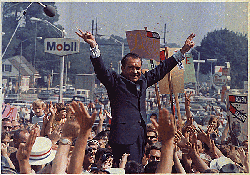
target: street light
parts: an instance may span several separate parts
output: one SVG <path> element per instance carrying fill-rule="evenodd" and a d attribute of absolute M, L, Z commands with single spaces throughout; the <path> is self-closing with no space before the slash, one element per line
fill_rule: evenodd
<path fill-rule="evenodd" d="M 59 57 L 61 58 L 60 61 L 60 89 L 59 98 L 59 102 L 62 103 L 63 95 L 63 81 L 64 65 L 64 56 Z M 33 21 L 40 21 L 46 23 L 50 25 L 55 29 L 61 32 L 61 34 L 60 34 L 63 39 L 66 33 L 65 30 L 62 30 L 53 24 L 46 20 L 41 19 L 39 18 L 31 17 L 30 20 Z"/>
<path fill-rule="evenodd" d="M 20 71 L 21 67 L 21 59 L 23 54 L 22 53 L 23 48 L 22 50 L 23 46 L 22 48 L 22 43 L 26 41 L 27 40 L 29 39 L 24 39 L 26 40 L 21 41 L 21 49 L 20 53 L 19 66 L 19 75 L 18 80 L 19 84 L 18 82 L 19 88 L 18 86 L 19 92 L 20 94 L 21 90 L 20 92 L 21 79 Z"/>
<path fill-rule="evenodd" d="M 11 42 L 14 37 L 15 34 L 21 23 L 20 22 L 22 19 L 26 14 L 28 9 L 33 3 L 32 1 L 23 12 L 23 14 L 17 19 L 18 23 L 18 24 L 15 29 L 5 49 L 3 53 L 1 58 L 3 58 Z M 48 6 L 43 4 L 39 2 L 36 2 L 44 8 L 44 11 L 46 15 L 50 17 L 54 17 L 56 12 L 56 10 L 54 9 L 55 8 L 49 5 Z"/>
<path fill-rule="evenodd" d="M 211 80 L 210 85 L 210 90 L 212 86 L 212 66 L 213 62 L 217 62 L 217 59 L 207 59 L 208 62 L 211 62 L 211 73 L 210 82 Z"/>

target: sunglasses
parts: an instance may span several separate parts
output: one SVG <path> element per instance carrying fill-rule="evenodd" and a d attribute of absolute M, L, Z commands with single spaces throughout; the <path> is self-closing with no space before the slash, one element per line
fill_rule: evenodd
<path fill-rule="evenodd" d="M 148 139 L 152 139 L 156 138 L 156 136 L 147 136 Z"/>
<path fill-rule="evenodd" d="M 155 160 L 160 160 L 160 157 L 154 156 L 150 156 L 150 159 Z"/>
<path fill-rule="evenodd" d="M 3 126 L 5 130 L 6 129 L 9 128 L 10 129 L 13 127 L 11 126 Z"/>

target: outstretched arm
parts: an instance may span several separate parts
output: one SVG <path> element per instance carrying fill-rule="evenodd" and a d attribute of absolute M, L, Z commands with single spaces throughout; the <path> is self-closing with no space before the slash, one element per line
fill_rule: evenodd
<path fill-rule="evenodd" d="M 159 140 L 160 140 L 162 144 L 161 153 L 161 159 L 157 167 L 156 173 L 162 173 L 166 174 L 167 173 L 171 173 L 172 169 L 173 156 L 174 144 L 174 139 L 176 127 L 175 122 L 174 116 L 169 114 L 169 112 L 165 109 L 161 109 L 159 115 L 159 125 L 158 129 L 159 135 Z"/>
<path fill-rule="evenodd" d="M 72 154 L 70 162 L 68 169 L 68 173 L 71 174 L 80 174 L 82 171 L 82 167 L 85 154 L 85 149 L 87 144 L 87 140 L 89 135 L 91 131 L 92 126 L 95 120 L 97 112 L 94 112 L 91 117 L 85 108 L 84 104 L 82 102 L 76 103 L 78 102 L 73 101 L 71 105 L 71 109 L 74 114 L 75 112 L 75 116 L 80 126 L 80 132 L 77 138 Z"/>
<path fill-rule="evenodd" d="M 177 64 L 177 63 L 182 61 L 185 58 L 184 55 L 187 52 L 195 45 L 193 41 L 192 41 L 195 36 L 196 35 L 192 33 L 186 40 L 183 46 L 180 50 L 173 54 L 174 55 L 165 60 L 160 63 L 156 68 L 149 71 L 145 73 L 145 77 L 147 78 L 147 85 L 148 87 L 156 83 L 162 79 L 163 79 L 165 75 L 171 71 Z"/>
<path fill-rule="evenodd" d="M 31 172 L 31 165 L 29 163 L 29 159 L 31 152 L 32 148 L 34 144 L 39 131 L 35 128 L 31 130 L 30 135 L 26 143 L 20 143 L 19 147 L 16 154 L 16 157 L 19 163 L 20 171 L 21 174 L 30 174 Z"/>

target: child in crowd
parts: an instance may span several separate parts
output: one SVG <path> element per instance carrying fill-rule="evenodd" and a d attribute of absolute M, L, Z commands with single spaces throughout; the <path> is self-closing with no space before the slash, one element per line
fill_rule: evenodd
<path fill-rule="evenodd" d="M 38 123 L 38 124 L 41 128 L 43 123 L 43 118 L 45 115 L 44 110 L 46 106 L 44 102 L 42 100 L 38 99 L 36 100 L 32 103 L 32 107 L 35 115 L 31 118 L 31 123 L 34 124 Z"/>

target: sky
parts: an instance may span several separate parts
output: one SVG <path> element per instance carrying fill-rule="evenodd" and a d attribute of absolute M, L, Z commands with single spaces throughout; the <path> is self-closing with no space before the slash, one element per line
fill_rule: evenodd
<path fill-rule="evenodd" d="M 163 39 L 164 34 L 164 26 L 166 23 L 166 41 L 169 43 L 176 43 L 181 46 L 183 45 L 187 37 L 192 33 L 196 34 L 194 41 L 196 45 L 200 45 L 201 40 L 205 37 L 207 33 L 212 31 L 226 28 L 235 32 L 239 32 L 244 34 L 248 33 L 248 3 L 244 2 L 141 2 L 136 2 L 56 2 L 57 12 L 60 15 L 58 23 L 64 27 L 67 33 L 66 37 L 73 38 L 78 38 L 75 33 L 78 27 L 84 31 L 91 31 L 92 21 L 97 19 L 98 25 L 98 34 L 102 34 L 108 37 L 112 34 L 117 35 L 123 38 L 126 38 L 126 31 L 137 30 L 144 30 L 144 26 L 150 31 L 158 32 Z"/>

